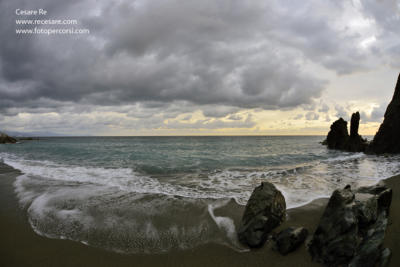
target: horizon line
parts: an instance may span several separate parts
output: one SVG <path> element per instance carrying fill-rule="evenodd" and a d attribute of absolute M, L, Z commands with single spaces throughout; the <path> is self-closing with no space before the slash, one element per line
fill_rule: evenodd
<path fill-rule="evenodd" d="M 301 135 L 297 134 L 290 135 L 290 134 L 274 135 L 270 135 L 262 134 L 264 135 L 259 134 L 261 135 L 60 135 L 38 136 L 17 136 L 17 138 L 39 137 L 93 137 L 285 137 L 283 136 L 292 137 L 304 137 L 308 136 L 323 137 L 327 135 L 317 134 L 305 134 Z M 370 135 L 366 135 L 364 136 L 368 136 Z"/>

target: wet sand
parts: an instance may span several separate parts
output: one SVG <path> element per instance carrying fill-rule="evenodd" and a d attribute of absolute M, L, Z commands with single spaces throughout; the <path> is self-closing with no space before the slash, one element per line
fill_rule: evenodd
<path fill-rule="evenodd" d="M 304 244 L 296 251 L 285 256 L 281 256 L 278 252 L 271 249 L 271 244 L 266 244 L 263 248 L 247 252 L 238 252 L 228 247 L 215 244 L 210 244 L 193 249 L 178 251 L 173 251 L 162 254 L 120 254 L 88 246 L 74 241 L 45 238 L 36 234 L 29 224 L 25 211 L 19 207 L 15 193 L 13 183 L 20 172 L 12 168 L 0 163 L 0 266 L 220 266 L 320 266 L 312 262 Z M 391 266 L 400 266 L 400 248 L 399 207 L 400 176 L 387 179 L 387 184 L 392 188 L 394 192 L 388 229 L 386 234 L 385 245 L 393 251 Z M 328 199 L 319 199 L 305 206 L 288 210 L 288 218 L 277 230 L 290 226 L 305 226 L 311 234 L 315 230 Z"/>

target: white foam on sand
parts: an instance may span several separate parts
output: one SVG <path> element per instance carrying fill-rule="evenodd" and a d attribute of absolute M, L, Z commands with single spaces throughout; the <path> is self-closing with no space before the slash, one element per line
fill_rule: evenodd
<path fill-rule="evenodd" d="M 14 184 L 15 190 L 22 206 L 26 209 L 31 226 L 37 234 L 50 238 L 68 239 L 122 253 L 160 253 L 175 249 L 187 249 L 211 242 L 220 243 L 235 248 L 236 246 L 231 240 L 235 234 L 233 221 L 228 218 L 216 218 L 220 223 L 216 226 L 206 211 L 209 204 L 216 200 L 196 198 L 186 198 L 154 193 L 162 190 L 148 190 L 144 187 L 151 183 L 140 184 L 144 180 L 135 181 L 132 191 L 127 188 L 133 184 L 115 185 L 114 181 L 111 185 L 107 184 L 104 175 L 112 174 L 107 170 L 96 168 L 69 168 L 49 162 L 48 170 L 43 162 L 29 162 L 6 159 L 5 163 L 20 168 L 25 174 L 18 176 Z M 132 175 L 131 171 L 124 170 L 119 173 L 114 172 L 112 178 L 121 177 L 121 173 Z M 152 185 L 160 185 L 156 181 Z M 138 184 L 141 188 L 137 190 Z M 46 175 L 51 177 L 42 177 Z"/>
<path fill-rule="evenodd" d="M 213 203 L 215 204 L 209 204 L 208 207 L 208 211 L 210 215 L 214 221 L 220 229 L 226 232 L 226 234 L 232 241 L 237 243 L 237 239 L 235 226 L 234 222 L 231 218 L 222 216 L 215 216 L 214 214 L 214 210 L 222 207 L 229 203 L 229 199 L 218 202 Z"/>

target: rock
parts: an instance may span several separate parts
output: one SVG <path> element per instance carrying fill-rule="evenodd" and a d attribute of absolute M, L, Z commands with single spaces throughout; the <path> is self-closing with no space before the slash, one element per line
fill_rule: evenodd
<path fill-rule="evenodd" d="M 375 195 L 363 193 L 357 193 L 356 195 L 355 193 L 355 198 L 356 208 L 357 214 L 356 214 L 359 224 L 363 225 L 367 225 L 371 223 L 372 222 L 376 221 L 378 214 L 378 203 L 377 198 Z"/>
<path fill-rule="evenodd" d="M 391 257 L 392 254 L 390 249 L 389 248 L 385 248 L 382 252 L 380 258 L 380 262 L 379 260 L 378 266 L 382 267 L 386 267 L 390 265 L 389 264 Z"/>
<path fill-rule="evenodd" d="M 390 207 L 392 199 L 392 189 L 389 188 L 379 193 L 378 198 L 378 207 L 379 209 L 385 211 L 388 215 L 389 213 Z"/>
<path fill-rule="evenodd" d="M 0 133 L 0 144 L 12 143 L 16 143 L 17 141 L 16 139 L 5 134 L 4 133 Z"/>
<path fill-rule="evenodd" d="M 390 153 L 400 153 L 400 143 L 399 139 L 400 135 L 400 74 L 399 74 L 393 97 L 385 112 L 384 116 L 384 120 L 374 138 L 366 152 L 379 154 Z"/>
<path fill-rule="evenodd" d="M 382 246 L 385 234 L 387 224 L 387 220 L 385 212 L 383 212 L 372 226 L 368 227 L 368 231 L 365 232 L 365 236 L 362 243 L 359 246 L 354 256 L 349 264 L 349 267 L 371 267 L 376 266 L 377 262 L 379 262 L 382 251 Z"/>
<path fill-rule="evenodd" d="M 332 195 L 324 212 L 317 228 L 309 245 L 309 251 L 313 259 L 329 266 L 334 265 L 339 265 L 347 263 L 353 257 L 359 241 L 358 232 L 357 217 L 353 210 L 355 197 L 349 186 L 341 190 L 335 190 Z"/>
<path fill-rule="evenodd" d="M 327 136 L 326 142 L 329 149 L 335 149 L 344 150 L 346 147 L 349 137 L 347 127 L 347 122 L 342 118 L 340 118 L 334 122 L 330 127 L 330 131 Z"/>
<path fill-rule="evenodd" d="M 308 235 L 308 230 L 303 227 L 296 228 L 290 227 L 284 230 L 283 230 L 277 235 L 275 239 L 276 245 L 277 250 L 283 255 L 285 255 L 293 251 L 299 247 L 305 240 Z"/>
<path fill-rule="evenodd" d="M 359 193 L 364 193 L 373 194 L 375 195 L 380 193 L 388 189 L 386 185 L 383 181 L 379 181 L 378 183 L 372 186 L 367 186 L 358 188 L 356 192 Z"/>
<path fill-rule="evenodd" d="M 309 245 L 309 251 L 313 259 L 328 266 L 375 266 L 389 257 L 382 247 L 387 223 L 387 218 L 392 196 L 392 190 L 386 187 L 382 182 L 374 186 L 361 188 L 354 193 L 348 185 L 343 190 L 335 190 L 330 199 L 317 228 Z"/>
<path fill-rule="evenodd" d="M 392 189 L 386 187 L 386 186 L 383 181 L 380 181 L 379 183 L 373 186 L 367 187 L 362 187 L 357 190 L 358 193 L 366 193 L 376 195 L 377 198 L 378 208 L 380 211 L 384 210 L 388 214 L 389 214 L 390 204 L 391 206 L 392 194 Z"/>
<path fill-rule="evenodd" d="M 359 112 L 355 112 L 357 113 L 353 113 L 351 117 L 350 136 L 347 143 L 345 150 L 351 152 L 364 152 L 366 149 L 368 144 L 366 140 L 361 137 L 358 133 L 359 123 L 360 119 L 360 115 Z"/>
<path fill-rule="evenodd" d="M 351 117 L 351 124 L 350 133 L 350 137 L 357 137 L 359 136 L 358 132 L 360 116 L 359 112 L 355 112 L 357 113 L 353 113 Z"/>
<path fill-rule="evenodd" d="M 261 247 L 265 242 L 269 233 L 282 222 L 284 221 L 286 213 L 286 205 L 285 200 L 281 192 L 272 184 L 264 181 L 261 185 L 255 188 L 247 203 L 238 232 L 238 237 L 240 242 L 250 247 Z"/>
<path fill-rule="evenodd" d="M 359 112 L 357 112 L 352 114 L 351 120 L 350 133 L 350 137 L 347 130 L 347 122 L 341 118 L 334 122 L 331 126 L 330 131 L 326 139 L 327 140 L 322 143 L 327 145 L 329 149 L 335 149 L 347 151 L 352 152 L 364 152 L 367 146 L 367 141 L 362 138 L 358 133 L 359 124 L 360 116 Z"/>

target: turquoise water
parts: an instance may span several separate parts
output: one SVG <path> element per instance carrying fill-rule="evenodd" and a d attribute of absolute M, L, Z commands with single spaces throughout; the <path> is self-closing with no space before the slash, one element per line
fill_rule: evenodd
<path fill-rule="evenodd" d="M 236 229 L 244 206 L 253 189 L 262 181 L 271 181 L 284 193 L 288 208 L 302 205 L 316 198 L 329 196 L 334 189 L 350 184 L 354 187 L 373 184 L 382 179 L 400 173 L 399 157 L 380 157 L 358 153 L 350 153 L 328 150 L 319 143 L 324 137 L 294 137 L 100 137 L 48 138 L 0 146 L 0 156 L 3 162 L 22 171 L 22 175 L 17 178 L 14 185 L 22 208 L 26 210 L 33 229 L 39 234 L 52 238 L 65 238 L 91 245 L 125 253 L 159 253 L 174 249 L 185 249 L 211 242 L 221 243 L 238 250 L 242 249 L 236 239 Z"/>

